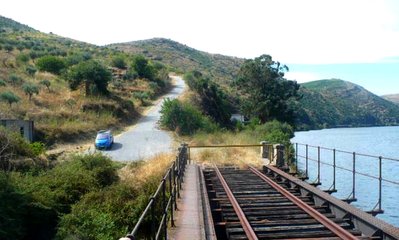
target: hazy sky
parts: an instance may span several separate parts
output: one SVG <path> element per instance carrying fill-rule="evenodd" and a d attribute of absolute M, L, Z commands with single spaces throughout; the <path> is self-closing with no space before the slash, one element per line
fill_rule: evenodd
<path fill-rule="evenodd" d="M 399 1 L 395 0 L 255 0 L 238 1 L 232 0 L 105 0 L 90 1 L 86 0 L 5 0 L 1 3 L 0 14 L 44 32 L 53 32 L 59 35 L 99 45 L 160 37 L 169 38 L 200 50 L 234 56 L 252 58 L 265 53 L 272 55 L 274 59 L 291 66 L 291 71 L 287 76 L 300 82 L 324 78 L 341 78 L 357 83 L 378 94 L 399 93 L 399 85 L 396 80 L 399 75 L 399 37 Z M 373 75 L 363 74 L 362 67 Z M 350 66 L 357 67 L 352 71 L 346 68 Z"/>

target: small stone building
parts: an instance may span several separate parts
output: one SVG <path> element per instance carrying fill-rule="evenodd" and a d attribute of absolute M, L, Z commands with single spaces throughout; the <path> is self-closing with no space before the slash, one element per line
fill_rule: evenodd
<path fill-rule="evenodd" d="M 33 142 L 34 138 L 33 139 L 34 133 L 34 125 L 33 121 L 27 120 L 23 120 L 5 119 L 0 119 L 0 126 L 3 126 L 8 129 L 12 131 L 19 132 L 24 138 L 30 142 Z"/>

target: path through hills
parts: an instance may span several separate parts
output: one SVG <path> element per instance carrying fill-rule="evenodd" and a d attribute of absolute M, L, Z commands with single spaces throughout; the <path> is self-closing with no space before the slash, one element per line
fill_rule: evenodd
<path fill-rule="evenodd" d="M 173 151 L 172 146 L 172 138 L 169 133 L 158 128 L 158 121 L 160 117 L 160 111 L 163 101 L 161 100 L 149 110 L 147 114 L 140 119 L 136 125 L 127 131 L 115 137 L 114 144 L 111 150 L 104 151 L 105 154 L 110 156 L 113 160 L 122 161 L 135 161 L 150 157 L 160 153 Z M 177 97 L 182 94 L 186 85 L 185 84 L 181 77 L 173 76 L 175 84 L 174 88 L 163 98 L 168 98 L 172 99 Z"/>

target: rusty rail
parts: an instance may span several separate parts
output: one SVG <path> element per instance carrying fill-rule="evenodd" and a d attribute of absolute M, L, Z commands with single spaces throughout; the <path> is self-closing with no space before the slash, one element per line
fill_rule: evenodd
<path fill-rule="evenodd" d="M 215 164 L 214 166 L 215 170 L 219 180 L 221 183 L 233 207 L 246 234 L 249 240 L 257 240 L 258 238 L 240 206 L 230 188 L 220 172 L 217 166 Z"/>
<path fill-rule="evenodd" d="M 342 239 L 347 240 L 353 240 L 358 239 L 350 233 L 317 211 L 301 200 L 279 185 L 259 171 L 253 167 L 248 167 L 252 172 L 258 176 L 283 195 L 315 219 L 322 224 L 332 232 Z"/>

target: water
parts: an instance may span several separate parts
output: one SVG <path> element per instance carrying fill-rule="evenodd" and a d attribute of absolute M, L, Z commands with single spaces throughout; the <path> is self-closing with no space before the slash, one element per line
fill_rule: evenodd
<path fill-rule="evenodd" d="M 349 153 L 336 152 L 336 166 L 349 170 L 336 169 L 336 186 L 337 192 L 332 194 L 337 198 L 344 199 L 351 196 L 353 186 L 352 182 L 353 156 L 353 152 L 399 159 L 399 127 L 371 127 L 367 128 L 347 128 L 329 129 L 300 132 L 296 132 L 292 142 L 348 151 Z M 355 153 L 355 168 L 357 172 L 375 177 L 376 179 L 364 176 L 356 173 L 355 197 L 359 200 L 351 204 L 365 211 L 373 209 L 378 202 L 379 186 L 378 175 L 379 177 L 379 159 L 373 157 L 361 156 Z M 376 216 L 399 228 L 399 185 L 386 181 L 382 181 L 382 208 L 385 212 Z M 333 150 L 320 149 L 320 153 L 321 165 L 320 180 L 322 184 L 319 188 L 323 189 L 329 189 L 333 183 L 333 167 L 327 164 L 333 164 Z M 384 159 L 382 161 L 382 178 L 399 183 L 399 161 L 395 161 Z M 308 158 L 313 160 L 308 160 L 308 172 L 309 178 L 308 182 L 315 182 L 317 178 L 317 169 L 318 149 L 313 147 L 308 147 Z M 300 170 L 305 171 L 306 167 L 306 146 L 298 145 L 298 166 Z"/>

